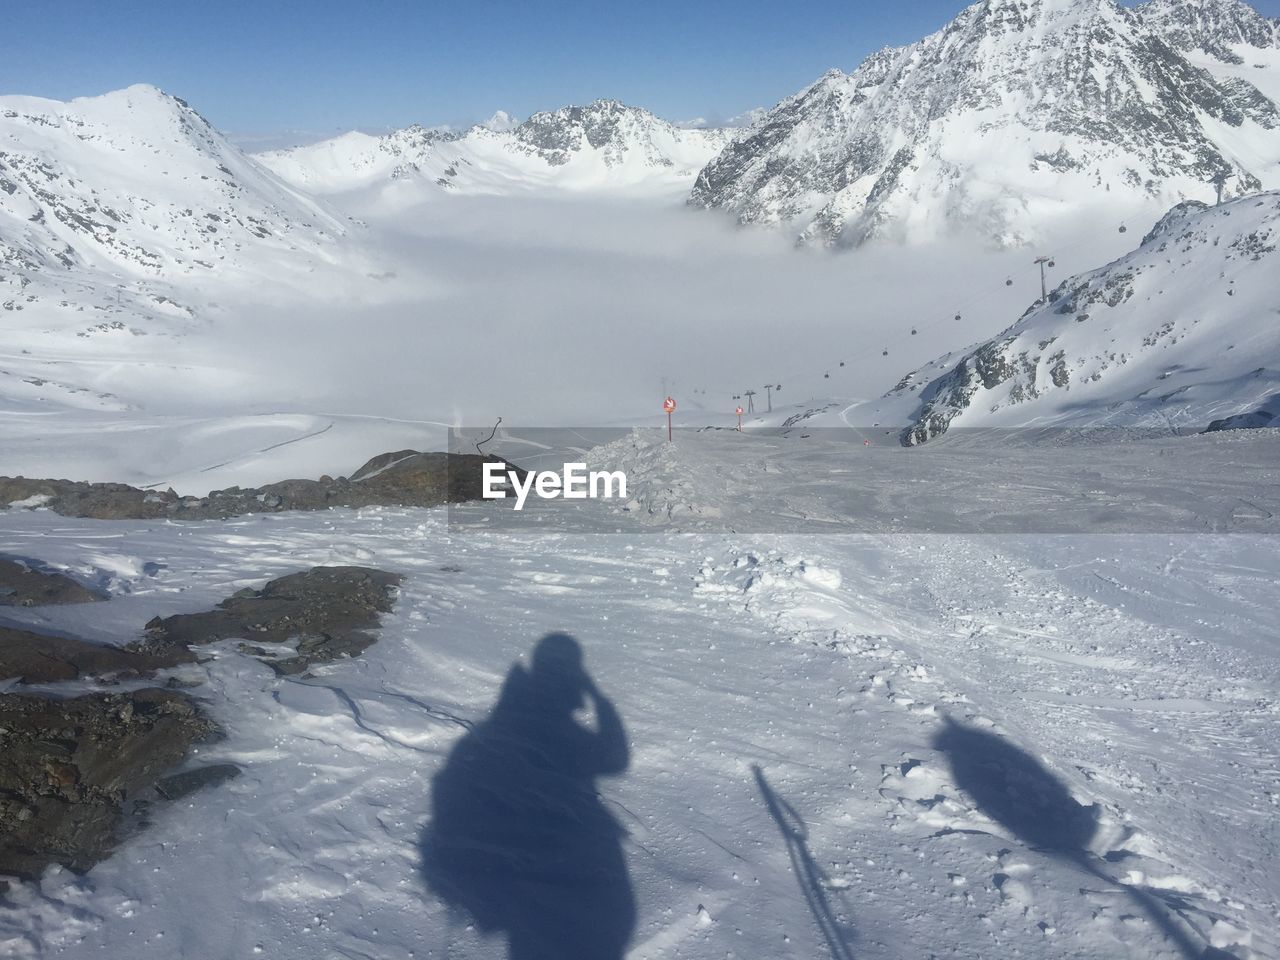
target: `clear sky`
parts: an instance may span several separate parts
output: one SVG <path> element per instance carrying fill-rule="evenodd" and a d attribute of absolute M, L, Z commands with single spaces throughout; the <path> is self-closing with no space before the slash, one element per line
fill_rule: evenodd
<path fill-rule="evenodd" d="M 966 5 L 962 0 L 700 0 L 631 3 L 511 0 L 56 0 L 1 0 L 0 91 L 67 99 L 147 81 L 188 100 L 218 127 L 238 133 L 271 133 L 293 129 L 324 135 L 338 130 L 477 121 L 502 108 L 520 118 L 538 110 L 607 96 L 645 107 L 674 121 L 702 117 L 717 121 L 794 93 L 832 66 L 848 70 L 876 48 L 910 42 L 942 26 Z M 1280 0 L 1256 0 L 1254 6 L 1270 16 L 1280 15 Z"/>

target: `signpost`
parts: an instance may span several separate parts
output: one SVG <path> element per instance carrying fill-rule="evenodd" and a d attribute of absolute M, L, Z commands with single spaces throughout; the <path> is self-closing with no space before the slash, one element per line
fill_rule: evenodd
<path fill-rule="evenodd" d="M 743 409 L 741 405 L 736 406 L 736 413 L 738 420 L 737 429 L 740 433 L 742 429 L 742 421 Z"/>
<path fill-rule="evenodd" d="M 672 415 L 676 408 L 676 402 L 671 396 L 667 396 L 663 403 L 663 410 L 667 413 L 668 419 L 668 435 L 669 443 L 672 439 Z"/>

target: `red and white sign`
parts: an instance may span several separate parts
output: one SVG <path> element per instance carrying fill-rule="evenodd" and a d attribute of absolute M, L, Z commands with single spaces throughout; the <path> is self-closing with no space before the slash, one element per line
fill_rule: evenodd
<path fill-rule="evenodd" d="M 737 406 L 736 409 L 736 413 L 739 417 L 743 414 L 744 410 L 741 406 Z"/>
<path fill-rule="evenodd" d="M 676 402 L 671 396 L 667 396 L 663 403 L 663 410 L 669 414 L 675 411 L 676 407 Z"/>

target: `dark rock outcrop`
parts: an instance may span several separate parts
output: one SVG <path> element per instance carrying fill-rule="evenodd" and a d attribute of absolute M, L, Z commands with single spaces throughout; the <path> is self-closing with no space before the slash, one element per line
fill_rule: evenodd
<path fill-rule="evenodd" d="M 365 567 L 318 567 L 271 581 L 260 589 L 245 589 L 224 600 L 212 611 L 153 619 L 146 626 L 146 637 L 132 648 L 150 656 L 164 656 L 191 646 L 238 638 L 248 643 L 248 650 L 268 662 L 278 673 L 297 674 L 311 665 L 357 655 L 377 639 L 372 631 L 379 625 L 379 615 L 392 609 L 394 590 L 403 579 L 399 575 Z M 260 645 L 296 643 L 296 654 L 284 658 Z"/>
<path fill-rule="evenodd" d="M 213 491 L 204 497 L 181 496 L 172 490 L 144 490 L 120 483 L 95 483 L 65 480 L 0 477 L 0 506 L 26 501 L 66 516 L 100 519 L 219 519 L 246 514 L 295 510 L 318 510 L 333 507 L 398 506 L 431 507 L 480 498 L 484 463 L 501 459 L 476 455 L 405 450 L 376 457 L 357 470 L 351 478 L 291 479 L 255 488 L 234 487 Z M 525 471 L 506 463 L 507 468 L 523 476 Z"/>
<path fill-rule="evenodd" d="M 0 694 L 0 874 L 35 880 L 52 863 L 83 872 L 108 856 L 132 827 L 143 825 L 152 802 L 174 800 L 238 776 L 240 768 L 228 763 L 180 769 L 192 744 L 219 736 L 218 725 L 201 715 L 193 699 L 173 689 L 146 689 L 61 698 L 57 695 Z M 281 674 L 298 673 L 315 663 L 356 655 L 374 642 L 380 614 L 390 611 L 400 575 L 363 567 L 318 567 L 271 581 L 262 588 L 242 590 L 208 612 L 152 619 L 144 639 L 125 649 L 0 625 L 0 680 L 50 684 L 82 679 L 115 680 L 148 675 L 159 669 L 195 660 L 191 647 L 226 639 L 244 639 L 246 651 L 267 661 Z M 371 464 L 363 473 L 372 490 L 414 496 L 449 495 L 434 486 L 434 465 L 418 471 L 412 454 Z M 293 644 L 284 653 L 267 645 Z"/>
<path fill-rule="evenodd" d="M 184 647 L 147 654 L 78 639 L 51 635 L 0 625 L 0 681 L 17 678 L 22 683 L 51 683 L 92 677 L 101 678 L 122 678 L 148 676 L 156 670 L 194 659 Z"/>
<path fill-rule="evenodd" d="M 66 575 L 57 572 L 40 570 L 14 560 L 0 558 L 0 606 L 36 606 L 100 601 L 108 598 L 84 586 Z"/>
<path fill-rule="evenodd" d="M 130 824 L 142 820 L 159 778 L 182 761 L 193 743 L 214 739 L 220 732 L 213 722 L 201 716 L 191 698 L 175 691 L 144 689 L 125 693 L 98 694 L 62 700 L 15 694 L 0 695 L 0 874 L 36 880 L 46 866 L 56 863 L 81 873 L 106 857 L 125 834 Z"/>
<path fill-rule="evenodd" d="M 1267 428 L 1276 426 L 1277 415 L 1265 409 L 1260 409 L 1250 412 L 1212 420 L 1204 432 L 1209 433 L 1234 430 Z"/>

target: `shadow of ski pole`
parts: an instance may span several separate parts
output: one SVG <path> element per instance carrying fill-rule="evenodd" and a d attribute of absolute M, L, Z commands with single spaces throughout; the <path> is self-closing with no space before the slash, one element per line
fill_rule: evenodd
<path fill-rule="evenodd" d="M 753 764 L 752 768 L 758 788 L 784 840 L 795 876 L 811 913 L 832 955 L 835 960 L 853 960 L 854 956 L 846 941 L 849 935 L 833 909 L 826 890 L 831 882 L 815 861 L 807 846 L 807 828 L 797 811 L 775 793 L 766 779 L 760 766 Z"/>

